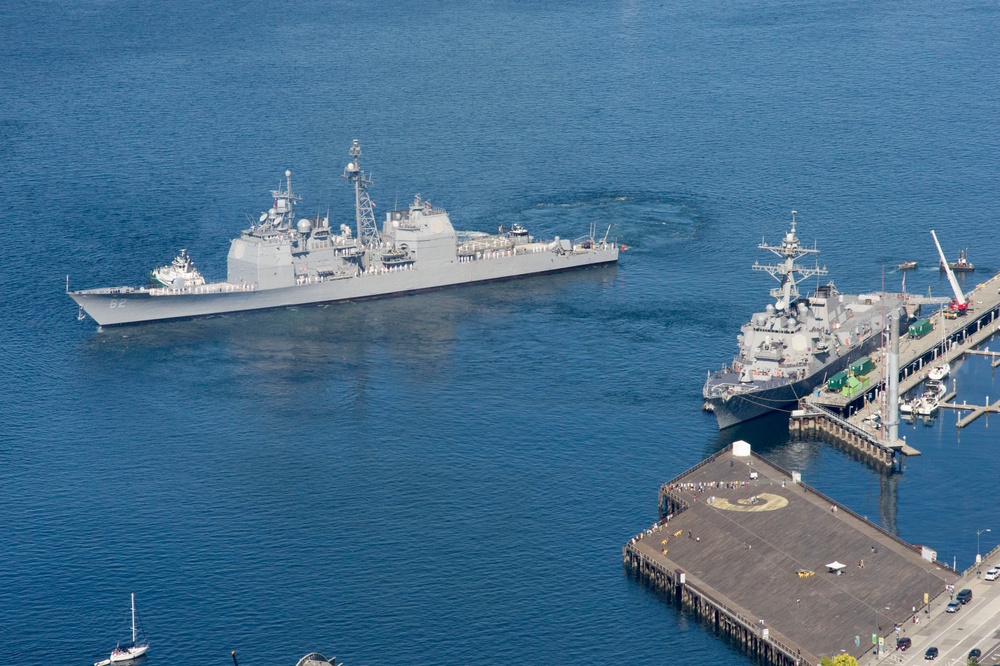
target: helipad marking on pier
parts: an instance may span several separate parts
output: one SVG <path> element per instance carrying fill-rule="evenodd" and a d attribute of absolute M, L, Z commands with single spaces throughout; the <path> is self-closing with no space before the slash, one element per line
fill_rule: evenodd
<path fill-rule="evenodd" d="M 783 508 L 788 505 L 788 500 L 784 497 L 770 493 L 762 493 L 757 495 L 758 501 L 755 505 L 750 499 L 739 499 L 735 505 L 724 498 L 715 497 L 709 504 L 715 508 L 733 511 L 746 512 L 760 512 L 777 510 Z"/>

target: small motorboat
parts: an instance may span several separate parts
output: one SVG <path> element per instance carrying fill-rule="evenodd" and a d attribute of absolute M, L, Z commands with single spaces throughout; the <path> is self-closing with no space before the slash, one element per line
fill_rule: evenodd
<path fill-rule="evenodd" d="M 943 399 L 947 392 L 947 388 L 943 381 L 931 379 L 926 382 L 926 389 L 924 393 L 924 397 L 932 398 L 938 400 Z"/>
<path fill-rule="evenodd" d="M 904 261 L 897 266 L 897 270 L 909 270 L 917 268 L 919 262 L 913 261 Z"/>
<path fill-rule="evenodd" d="M 919 416 L 927 417 L 936 413 L 939 407 L 938 399 L 930 398 L 925 395 L 919 398 L 914 408 L 914 412 Z"/>

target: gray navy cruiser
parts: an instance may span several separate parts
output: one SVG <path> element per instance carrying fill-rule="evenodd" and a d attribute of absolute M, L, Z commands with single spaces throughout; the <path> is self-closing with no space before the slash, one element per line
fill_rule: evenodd
<path fill-rule="evenodd" d="M 826 268 L 803 268 L 796 260 L 819 250 L 802 247 L 795 233 L 795 214 L 793 210 L 791 228 L 777 247 L 761 241 L 759 248 L 773 253 L 783 260 L 775 265 L 753 264 L 752 269 L 769 273 L 781 284 L 770 292 L 775 301 L 744 324 L 738 337 L 739 351 L 732 364 L 710 374 L 703 390 L 705 410 L 715 412 L 719 427 L 723 429 L 777 410 L 789 409 L 801 398 L 851 363 L 879 347 L 884 324 L 892 308 L 902 309 L 902 296 L 878 294 L 847 295 L 839 293 L 832 282 L 818 287 L 812 296 L 800 297 L 797 285 L 806 278 L 827 275 Z"/>
<path fill-rule="evenodd" d="M 294 207 L 301 199 L 292 193 L 291 172 L 286 171 L 284 189 L 272 190 L 273 206 L 229 246 L 227 279 L 223 282 L 205 282 L 184 249 L 171 265 L 152 269 L 150 286 L 89 289 L 67 292 L 80 307 L 80 319 L 86 313 L 102 326 L 207 316 L 235 312 L 385 297 L 469 284 L 511 279 L 617 262 L 618 245 L 595 238 L 593 227 L 589 236 L 576 242 L 559 238 L 546 242 L 535 240 L 518 224 L 496 235 L 456 232 L 447 213 L 417 195 L 408 208 L 389 212 L 379 230 L 368 190 L 370 181 L 359 167 L 360 147 L 355 139 L 344 175 L 355 188 L 356 230 L 345 225 L 332 229 L 328 217 L 295 219 Z"/>

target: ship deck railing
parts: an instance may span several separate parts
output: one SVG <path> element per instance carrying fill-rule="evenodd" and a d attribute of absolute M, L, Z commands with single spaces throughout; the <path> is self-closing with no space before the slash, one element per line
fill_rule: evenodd
<path fill-rule="evenodd" d="M 157 288 L 139 289 L 138 292 L 147 291 L 152 296 L 173 296 L 199 294 L 213 294 L 224 293 L 247 292 L 256 291 L 256 284 L 211 283 L 194 287 L 186 287 L 181 289 L 167 288 Z"/>

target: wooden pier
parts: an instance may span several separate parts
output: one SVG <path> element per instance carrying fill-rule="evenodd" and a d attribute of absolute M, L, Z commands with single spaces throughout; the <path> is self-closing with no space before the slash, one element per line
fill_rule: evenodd
<path fill-rule="evenodd" d="M 850 419 L 846 419 L 815 403 L 809 398 L 804 398 L 799 405 L 799 409 L 792 413 L 789 423 L 790 434 L 799 438 L 810 437 L 819 437 L 849 452 L 856 457 L 883 471 L 891 471 L 902 467 L 901 456 L 920 456 L 920 451 L 908 445 L 904 439 L 893 442 L 888 442 L 880 436 L 882 432 L 866 428 Z"/>
<path fill-rule="evenodd" d="M 934 598 L 959 577 L 949 566 L 933 561 L 933 552 L 908 544 L 801 482 L 798 475 L 786 471 L 753 454 L 737 455 L 746 442 L 738 442 L 662 486 L 659 495 L 660 520 L 622 547 L 624 570 L 659 593 L 672 604 L 691 613 L 761 663 L 770 665 L 819 664 L 821 657 L 846 652 L 858 658 L 872 651 L 872 634 L 892 640 L 894 625 L 906 626 L 916 608 L 923 609 L 925 592 Z M 836 562 L 844 566 L 833 569 L 827 566 Z"/>

